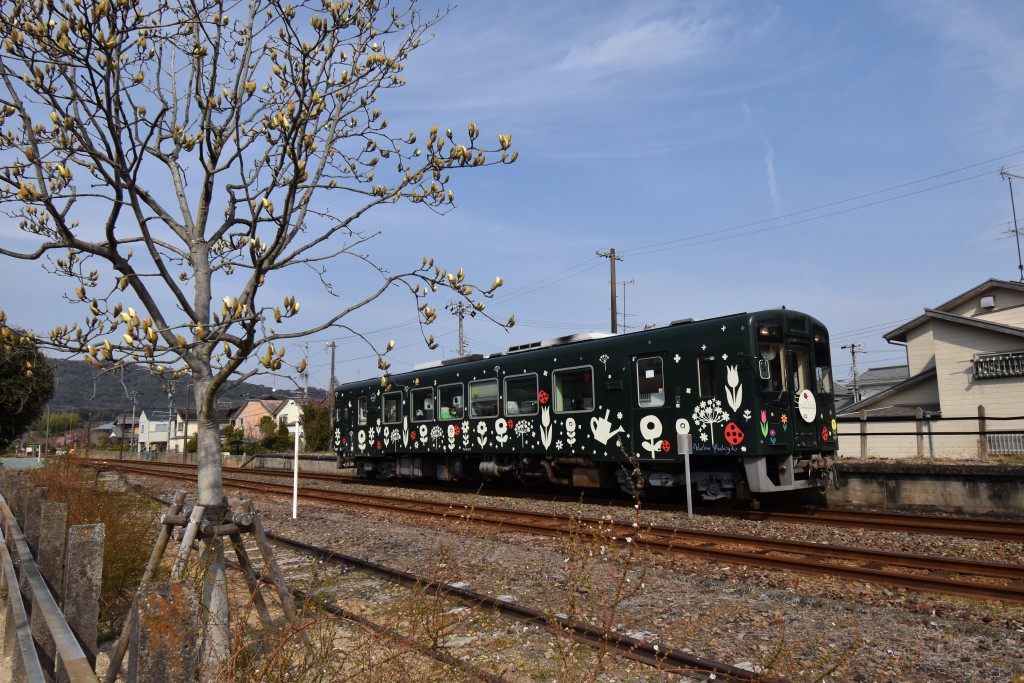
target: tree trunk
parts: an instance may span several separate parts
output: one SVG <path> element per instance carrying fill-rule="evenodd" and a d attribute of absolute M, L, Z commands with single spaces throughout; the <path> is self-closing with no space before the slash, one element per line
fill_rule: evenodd
<path fill-rule="evenodd" d="M 230 660 L 231 628 L 227 593 L 224 548 L 220 538 L 201 540 L 201 570 L 204 574 L 203 591 L 203 602 L 205 622 L 204 641 L 202 651 L 204 679 L 215 680 Z M 211 377 L 207 369 L 192 367 L 198 420 L 197 444 L 198 504 L 205 507 L 205 518 L 218 525 L 228 509 L 223 489 L 221 445 L 214 396 L 210 394 Z"/>

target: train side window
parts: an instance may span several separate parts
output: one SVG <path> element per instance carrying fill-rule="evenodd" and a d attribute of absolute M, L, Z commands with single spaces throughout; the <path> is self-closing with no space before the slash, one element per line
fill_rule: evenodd
<path fill-rule="evenodd" d="M 496 379 L 474 381 L 469 383 L 470 399 L 470 417 L 477 418 L 498 416 L 498 383 Z"/>
<path fill-rule="evenodd" d="M 463 385 L 459 384 L 442 385 L 438 389 L 438 398 L 441 420 L 461 420 L 464 415 L 464 408 Z"/>
<path fill-rule="evenodd" d="M 715 356 L 697 357 L 698 387 L 698 394 L 702 397 L 709 397 L 714 396 L 715 387 L 717 386 L 716 375 Z"/>
<path fill-rule="evenodd" d="M 397 424 L 402 422 L 402 397 L 401 392 L 391 392 L 383 394 L 383 421 L 387 424 Z"/>
<path fill-rule="evenodd" d="M 428 421 L 434 419 L 434 409 L 433 388 L 421 388 L 412 390 L 411 394 L 412 410 L 413 411 L 412 418 L 414 422 L 421 421 Z"/>
<path fill-rule="evenodd" d="M 366 396 L 357 397 L 357 420 L 359 425 L 367 425 L 368 404 L 368 400 Z"/>
<path fill-rule="evenodd" d="M 654 357 L 640 358 L 636 360 L 638 403 L 638 407 L 659 407 L 665 404 L 665 387 L 662 357 L 656 356 Z"/>
<path fill-rule="evenodd" d="M 593 382 L 592 383 L 593 372 L 591 366 L 584 367 L 553 371 L 553 381 L 552 379 L 554 409 L 556 413 L 592 411 L 595 405 Z"/>
<path fill-rule="evenodd" d="M 834 388 L 832 375 L 830 349 L 827 332 L 822 327 L 815 325 L 813 329 L 814 346 L 813 350 L 817 384 L 817 392 L 832 393 Z"/>
<path fill-rule="evenodd" d="M 517 376 L 506 377 L 504 381 L 504 415 L 509 416 L 519 416 L 534 415 L 538 413 L 538 380 L 536 372 Z"/>

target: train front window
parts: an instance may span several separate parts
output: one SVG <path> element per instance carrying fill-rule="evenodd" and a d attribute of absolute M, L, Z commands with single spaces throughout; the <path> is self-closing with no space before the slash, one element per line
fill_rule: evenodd
<path fill-rule="evenodd" d="M 496 379 L 469 382 L 470 398 L 470 417 L 477 418 L 498 416 L 498 384 Z"/>
<path fill-rule="evenodd" d="M 810 380 L 811 375 L 810 370 L 809 355 L 806 347 L 794 347 L 790 352 L 790 365 L 791 381 L 790 385 L 794 391 L 800 391 L 812 387 Z"/>
<path fill-rule="evenodd" d="M 655 357 L 641 358 L 636 360 L 638 401 L 638 407 L 659 407 L 665 404 L 665 388 L 663 367 L 661 357 Z"/>
<path fill-rule="evenodd" d="M 525 375 L 508 377 L 504 380 L 505 386 L 505 415 L 509 416 L 538 414 L 538 380 L 535 372 Z"/>
<path fill-rule="evenodd" d="M 564 370 L 556 370 L 553 374 L 553 397 L 554 409 L 557 413 L 591 411 L 594 407 L 593 370 L 589 367 L 584 367 Z"/>

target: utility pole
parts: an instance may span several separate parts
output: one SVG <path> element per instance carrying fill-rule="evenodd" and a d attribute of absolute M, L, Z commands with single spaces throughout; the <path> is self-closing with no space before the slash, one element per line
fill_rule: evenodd
<path fill-rule="evenodd" d="M 621 328 L 623 332 L 627 332 L 630 326 L 627 323 L 626 293 L 626 286 L 635 284 L 633 279 L 626 281 L 622 281 L 618 283 L 622 286 L 623 293 L 622 296 L 622 319 Z"/>
<path fill-rule="evenodd" d="M 856 355 L 859 353 L 865 353 L 865 351 L 860 350 L 863 344 L 850 343 L 852 344 L 840 346 L 843 349 L 849 349 L 851 354 L 852 366 L 853 387 L 854 399 L 855 403 L 859 401 L 857 378 L 857 372 Z"/>
<path fill-rule="evenodd" d="M 610 262 L 611 322 L 611 333 L 617 333 L 617 316 L 616 277 L 616 261 L 622 261 L 622 257 L 617 256 L 614 247 L 607 252 L 595 252 L 599 257 L 608 258 Z"/>
<path fill-rule="evenodd" d="M 465 302 L 461 301 L 450 301 L 445 308 L 458 318 L 458 356 L 461 357 L 465 355 L 466 346 L 468 341 L 464 335 L 463 320 L 467 314 L 471 317 L 475 316 L 476 310 Z"/>
<path fill-rule="evenodd" d="M 1018 257 L 1018 264 L 1020 281 L 1024 283 L 1024 261 L 1021 256 L 1020 233 L 1017 223 L 1012 185 L 1012 178 L 1024 179 L 1024 177 L 1009 173 L 1003 167 L 1000 171 L 1001 177 L 1007 180 L 1009 184 L 1013 222 L 1013 227 L 1011 231 L 1015 237 Z"/>
<path fill-rule="evenodd" d="M 335 422 L 335 390 L 336 386 L 335 363 L 336 344 L 332 340 L 328 345 L 331 352 L 329 390 L 327 402 L 330 424 L 330 439 L 332 445 L 335 449 L 338 445 L 334 443 L 334 436 L 336 427 Z"/>

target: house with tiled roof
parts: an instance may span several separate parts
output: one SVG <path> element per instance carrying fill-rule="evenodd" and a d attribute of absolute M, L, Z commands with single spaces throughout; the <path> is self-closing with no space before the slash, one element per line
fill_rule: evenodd
<path fill-rule="evenodd" d="M 261 438 L 260 423 L 265 417 L 273 420 L 276 413 L 284 401 L 280 399 L 269 397 L 267 398 L 248 398 L 231 414 L 231 423 L 233 427 L 242 431 L 246 440 L 255 440 Z"/>
<path fill-rule="evenodd" d="M 896 365 L 868 369 L 858 374 L 855 384 L 857 388 L 857 398 L 862 401 L 901 383 L 909 378 L 909 368 L 905 365 Z"/>
<path fill-rule="evenodd" d="M 969 431 L 985 417 L 997 419 L 1024 416 L 1024 282 L 990 279 L 934 308 L 926 308 L 922 314 L 883 336 L 890 344 L 905 346 L 907 356 L 907 378 L 844 409 L 845 415 L 906 416 L 925 414 L 930 418 L 970 420 L 949 431 Z M 964 435 L 959 446 L 963 452 L 986 450 L 977 436 Z M 1019 428 L 1010 423 L 1002 423 L 992 428 L 1003 432 Z M 943 440 L 947 445 L 953 441 L 951 437 Z"/>

